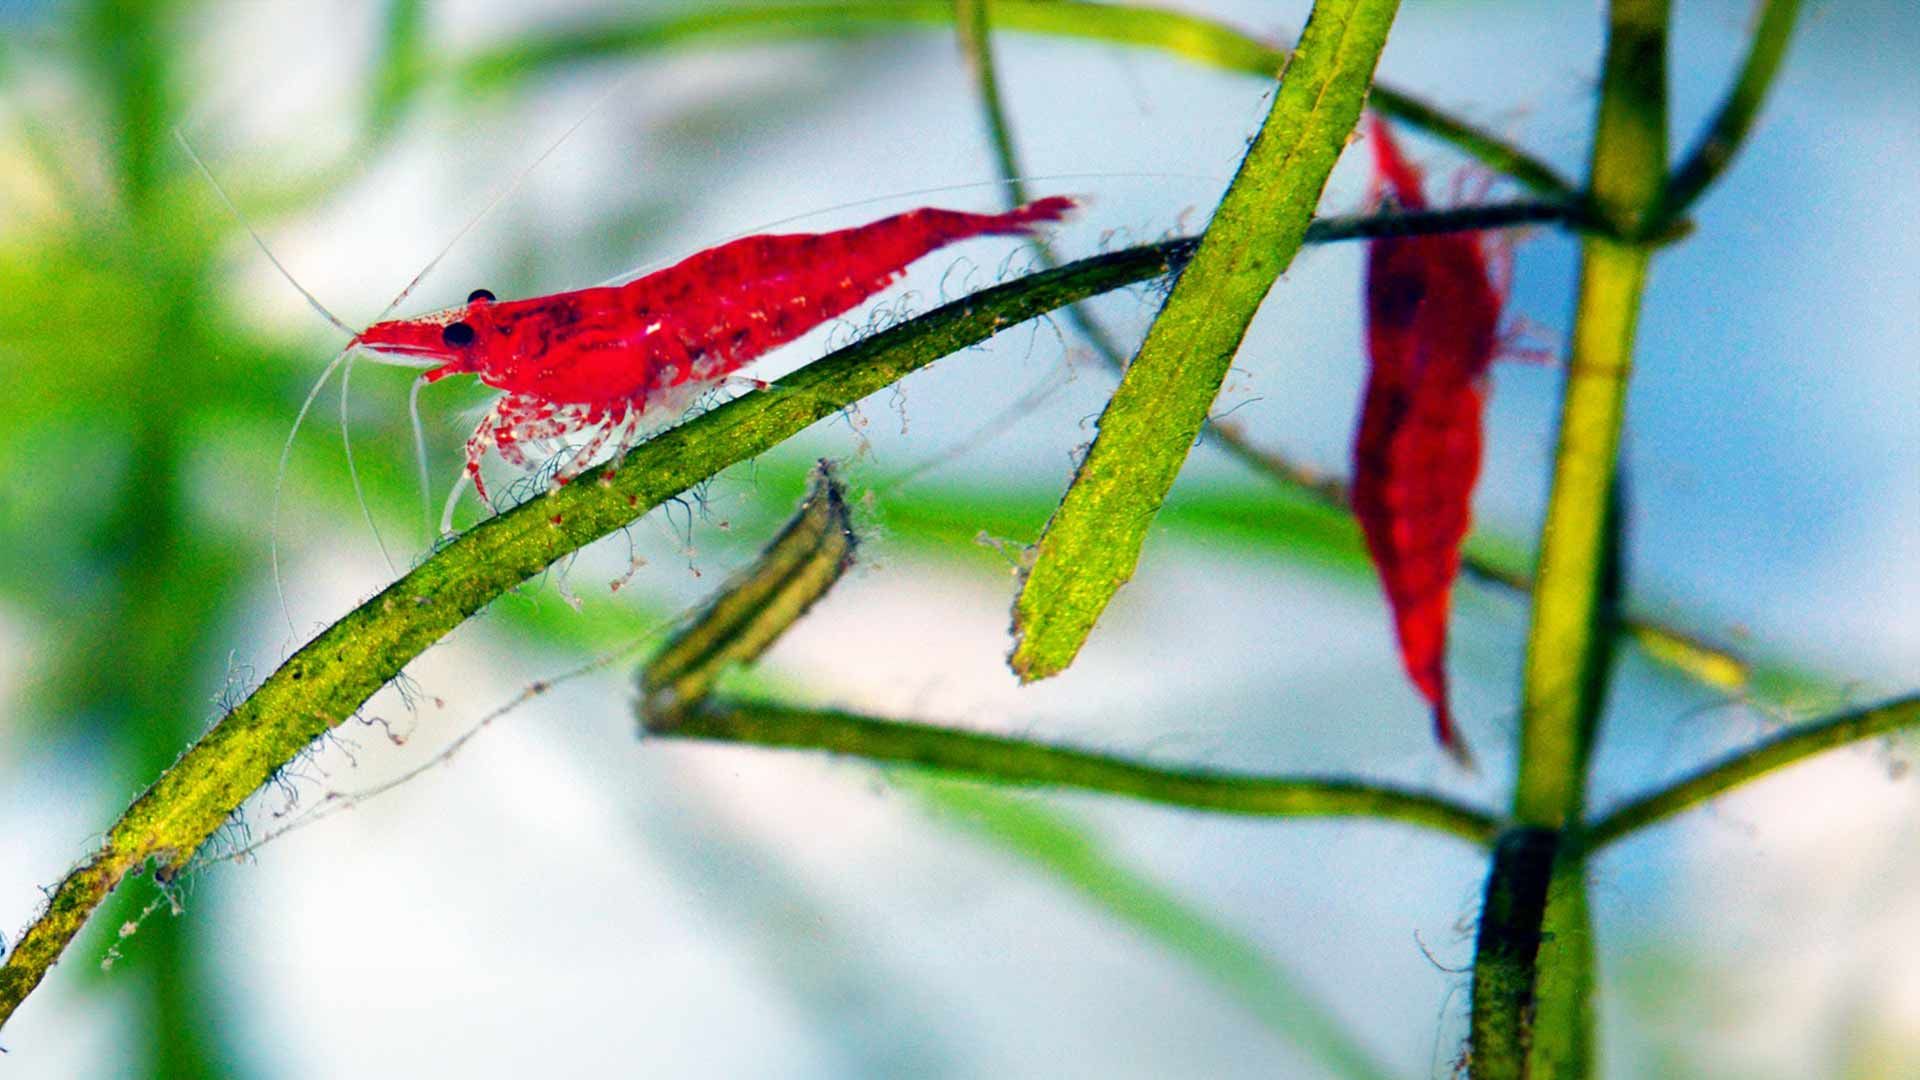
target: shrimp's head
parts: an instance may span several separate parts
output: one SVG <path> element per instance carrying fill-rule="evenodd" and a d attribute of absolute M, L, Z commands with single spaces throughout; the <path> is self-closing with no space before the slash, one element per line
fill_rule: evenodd
<path fill-rule="evenodd" d="M 376 323 L 357 335 L 352 346 L 394 358 L 404 366 L 430 368 L 423 377 L 430 383 L 454 374 L 483 371 L 489 344 L 497 335 L 488 309 L 495 297 L 489 291 L 476 290 L 466 304 L 417 317 Z"/>

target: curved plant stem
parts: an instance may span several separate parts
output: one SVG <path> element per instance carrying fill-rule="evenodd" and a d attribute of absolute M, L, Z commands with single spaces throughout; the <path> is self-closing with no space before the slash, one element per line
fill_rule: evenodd
<path fill-rule="evenodd" d="M 1586 831 L 1583 844 L 1590 852 L 1679 814 L 1751 780 L 1839 746 L 1920 724 L 1920 694 L 1911 694 L 1786 730 L 1752 747 L 1733 754 L 1657 792 L 1632 801 L 1608 813 Z"/>
<path fill-rule="evenodd" d="M 1729 166 L 1752 127 L 1783 62 L 1802 0 L 1766 0 L 1740 73 L 1706 130 L 1665 185 L 1649 228 L 1656 233 L 1668 232 Z"/>
<path fill-rule="evenodd" d="M 926 365 L 1063 304 L 1167 273 L 1191 256 L 1193 241 L 1175 241 L 1098 256 L 982 291 L 836 352 L 779 381 L 772 390 L 731 401 L 638 447 L 617 469 L 607 465 L 471 530 L 309 642 L 179 759 L 120 817 L 94 855 L 66 877 L 0 969 L 0 1023 L 4 1023 L 55 962 L 96 907 L 127 876 L 152 863 L 159 878 L 170 878 L 252 793 L 358 708 L 415 657 L 504 592 L 529 580 L 550 565 L 729 465 L 748 459 Z"/>
<path fill-rule="evenodd" d="M 873 34 L 902 26 L 950 24 L 957 16 L 953 0 L 849 0 L 839 3 L 787 3 L 722 6 L 673 17 L 623 21 L 524 39 L 458 61 L 451 74 L 462 90 L 492 90 L 554 65 L 670 48 L 691 41 L 753 42 Z M 1286 51 L 1217 21 L 1169 9 L 1078 0 L 982 0 L 995 29 L 1066 37 L 1155 50 L 1211 67 L 1272 79 L 1288 59 Z M 1549 200 L 1578 204 L 1578 191 L 1548 165 L 1490 133 L 1404 93 L 1376 85 L 1370 106 L 1449 144 Z"/>
<path fill-rule="evenodd" d="M 972 72 L 989 143 L 999 175 L 1005 184 L 1008 202 L 1016 206 L 1028 201 L 1021 168 L 1000 90 L 997 68 L 992 52 L 991 29 L 987 0 L 954 0 L 954 22 L 962 51 Z"/>
<path fill-rule="evenodd" d="M 1533 923 L 1510 930 L 1526 948 L 1486 949 L 1476 954 L 1470 1056 L 1476 1078 L 1584 1077 L 1591 1071 L 1593 1009 L 1583 996 L 1592 983 L 1593 950 L 1580 851 L 1559 839 L 1582 813 L 1589 753 L 1606 689 L 1618 587 L 1617 462 L 1637 320 L 1652 247 L 1611 237 L 1639 237 L 1663 185 L 1666 153 L 1666 59 L 1669 0 L 1612 0 L 1591 169 L 1592 205 L 1610 228 L 1583 240 L 1580 283 L 1551 492 L 1545 517 L 1523 680 L 1520 762 L 1514 801 L 1515 843 L 1538 856 L 1497 861 L 1488 881 L 1485 916 Z M 1538 908 L 1510 901 L 1540 899 Z"/>
<path fill-rule="evenodd" d="M 1367 817 L 1418 825 L 1482 845 L 1492 842 L 1497 824 L 1488 814 L 1439 796 L 1352 780 L 1283 778 L 1205 770 L 1159 768 L 1120 758 L 1026 740 L 823 710 L 800 709 L 771 703 L 716 699 L 655 730 L 655 735 L 844 754 L 875 762 L 904 764 L 1003 784 L 1038 785 L 1096 792 L 1164 804 L 1239 815 L 1286 817 Z"/>

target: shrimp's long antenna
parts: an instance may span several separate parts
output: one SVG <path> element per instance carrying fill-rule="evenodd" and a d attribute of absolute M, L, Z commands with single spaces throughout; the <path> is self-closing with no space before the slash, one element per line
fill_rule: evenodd
<path fill-rule="evenodd" d="M 441 526 L 441 535 L 450 537 L 454 531 L 452 527 L 453 515 L 458 503 L 459 498 L 468 481 L 468 472 L 463 468 L 460 472 L 452 489 L 444 505 Z"/>
<path fill-rule="evenodd" d="M 374 321 L 379 322 L 399 307 L 438 265 L 448 256 L 464 237 L 476 227 L 503 201 L 519 190 L 529 176 L 568 140 L 624 86 L 631 76 L 619 79 L 561 133 L 536 157 L 482 207 L 415 276 Z"/>
<path fill-rule="evenodd" d="M 174 136 L 190 159 L 228 209 L 244 228 L 259 249 L 276 269 L 305 299 L 311 307 L 332 325 L 353 338 L 360 333 L 347 325 L 323 305 L 315 296 L 299 283 L 271 250 L 258 232 L 221 185 L 212 172 L 195 150 L 182 129 L 176 126 L 173 130 Z"/>
<path fill-rule="evenodd" d="M 338 318 L 293 276 L 220 183 L 204 160 L 199 155 L 182 129 L 176 126 L 173 131 L 176 140 L 200 173 L 262 253 L 287 282 L 329 323 L 349 336 L 350 342 L 331 359 L 310 389 L 283 444 L 274 481 L 270 514 L 269 545 L 271 573 L 277 601 L 290 631 L 298 635 L 285 594 L 278 553 L 278 525 L 285 478 L 294 445 L 303 422 L 334 372 L 357 350 L 359 333 Z M 345 398 L 346 382 L 343 377 L 342 423 L 344 431 L 346 413 Z M 375 535 L 384 556 L 386 551 L 376 527 Z M 354 487 L 359 491 L 357 474 Z M 351 468 L 351 449 L 348 453 Z"/>
<path fill-rule="evenodd" d="M 344 453 L 357 503 L 390 572 L 397 577 L 399 573 L 389 553 L 364 492 L 354 459 L 351 443 L 349 417 L 350 381 L 356 350 L 351 348 L 347 352 L 346 366 L 342 369 L 339 400 L 339 423 Z"/>
<path fill-rule="evenodd" d="M 414 380 L 410 389 L 408 407 L 415 452 L 424 524 L 429 545 L 432 543 L 431 486 L 428 456 L 419 408 L 419 395 L 422 388 L 427 385 L 427 378 L 423 375 Z"/>
<path fill-rule="evenodd" d="M 278 526 L 283 486 L 293 447 L 300 427 L 333 373 L 357 346 L 350 343 L 329 362 L 306 396 L 284 443 L 280 456 L 271 499 L 269 542 L 271 572 L 276 596 L 290 631 L 297 633 L 285 595 L 278 555 Z"/>

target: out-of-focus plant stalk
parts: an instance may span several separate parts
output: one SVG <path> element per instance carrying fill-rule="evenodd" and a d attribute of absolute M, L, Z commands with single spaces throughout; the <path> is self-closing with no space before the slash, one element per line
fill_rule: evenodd
<path fill-rule="evenodd" d="M 1491 816 L 1447 797 L 1358 780 L 1272 776 L 1156 766 L 1114 756 L 1022 739 L 823 710 L 728 698 L 662 720 L 642 715 L 655 735 L 844 754 L 875 762 L 899 764 L 1011 786 L 1042 786 L 1102 793 L 1168 805 L 1246 816 L 1319 818 L 1364 817 L 1421 826 L 1476 844 L 1490 843 L 1499 824 Z"/>
<path fill-rule="evenodd" d="M 1590 852 L 1685 811 L 1746 782 L 1835 747 L 1884 735 L 1920 723 L 1920 695 L 1910 695 L 1843 713 L 1786 730 L 1750 748 L 1735 753 L 1652 794 L 1638 798 L 1610 812 L 1586 830 L 1583 843 Z"/>

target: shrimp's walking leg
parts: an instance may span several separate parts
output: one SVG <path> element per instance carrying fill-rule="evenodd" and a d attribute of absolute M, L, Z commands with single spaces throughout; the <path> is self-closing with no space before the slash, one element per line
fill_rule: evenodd
<path fill-rule="evenodd" d="M 524 458 L 515 444 L 523 437 L 520 433 L 538 418 L 551 413 L 553 406 L 537 399 L 509 393 L 497 400 L 466 441 L 464 467 L 444 506 L 441 527 L 442 535 L 452 534 L 452 516 L 464 485 L 470 480 L 481 500 L 490 506 L 491 502 L 482 477 L 481 464 L 489 447 L 498 448 L 506 461 L 524 466 Z"/>
<path fill-rule="evenodd" d="M 629 411 L 628 405 L 623 402 L 606 407 L 593 407 L 584 417 L 582 427 L 597 427 L 597 431 L 590 440 L 581 447 L 553 477 L 555 486 L 566 485 L 583 472 L 604 447 L 615 430 L 625 425 Z"/>

